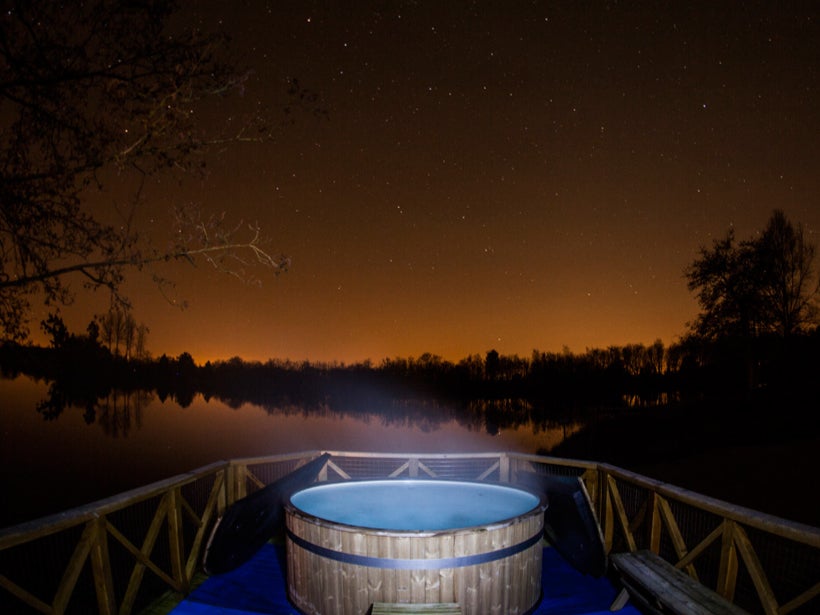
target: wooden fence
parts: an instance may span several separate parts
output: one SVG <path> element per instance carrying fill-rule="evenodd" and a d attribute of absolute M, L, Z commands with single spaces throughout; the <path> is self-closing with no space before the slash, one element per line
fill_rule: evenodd
<path fill-rule="evenodd" d="M 519 471 L 582 477 L 597 511 L 608 552 L 650 549 L 753 614 L 816 613 L 820 607 L 820 529 L 791 522 L 709 498 L 605 464 L 529 455 L 498 453 L 460 454 L 395 454 L 334 452 L 320 473 L 320 481 L 396 477 L 452 478 L 516 483 Z M 83 507 L 0 531 L 0 612 L 129 614 L 136 613 L 169 590 L 183 596 L 190 592 L 212 524 L 227 505 L 285 475 L 321 453 L 305 452 L 296 454 L 234 460 L 221 462 Z"/>

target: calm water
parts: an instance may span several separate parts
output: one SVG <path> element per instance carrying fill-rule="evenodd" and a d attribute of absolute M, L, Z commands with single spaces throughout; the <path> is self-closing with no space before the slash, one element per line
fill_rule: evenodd
<path fill-rule="evenodd" d="M 42 403 L 49 399 L 49 384 L 22 376 L 12 380 L 0 379 L 0 484 L 6 505 L 0 513 L 0 527 L 61 511 L 224 459 L 315 450 L 340 450 L 382 452 L 453 452 L 508 451 L 531 453 L 554 446 L 581 426 L 575 423 L 549 428 L 526 421 L 509 428 L 487 427 L 483 420 L 452 419 L 452 413 L 438 411 L 427 403 L 402 402 L 399 413 L 395 408 L 363 408 L 364 412 L 353 415 L 328 408 L 308 409 L 297 406 L 266 408 L 247 403 L 234 408 L 214 399 L 206 400 L 197 395 L 189 406 L 183 408 L 169 398 L 162 402 L 153 394 L 114 395 L 99 401 L 94 409 L 68 406 L 57 415 Z"/>

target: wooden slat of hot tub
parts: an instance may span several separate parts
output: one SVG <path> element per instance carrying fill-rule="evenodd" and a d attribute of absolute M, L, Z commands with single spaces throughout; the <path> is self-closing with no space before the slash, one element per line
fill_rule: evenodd
<path fill-rule="evenodd" d="M 429 615 L 461 615 L 462 611 L 460 607 L 457 603 L 438 603 L 418 604 L 396 603 L 387 603 L 377 602 L 372 605 L 371 611 L 371 615 L 388 615 L 409 614 L 420 615 L 424 614 Z"/>

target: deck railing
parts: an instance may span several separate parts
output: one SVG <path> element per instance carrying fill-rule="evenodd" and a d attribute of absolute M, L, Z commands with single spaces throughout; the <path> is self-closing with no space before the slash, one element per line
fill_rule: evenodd
<path fill-rule="evenodd" d="M 752 613 L 776 614 L 817 612 L 820 603 L 820 528 L 799 524 L 709 498 L 605 464 L 539 456 L 501 453 L 445 454 L 400 454 L 331 452 L 331 457 L 320 473 L 320 481 L 394 477 L 452 478 L 517 483 L 520 471 L 582 477 L 597 512 L 608 552 L 650 549 Z M 104 613 L 135 614 L 169 590 L 183 596 L 191 590 L 212 525 L 227 505 L 273 481 L 320 454 L 313 452 L 233 460 L 221 462 L 86 506 L 0 531 L 0 613 Z"/>

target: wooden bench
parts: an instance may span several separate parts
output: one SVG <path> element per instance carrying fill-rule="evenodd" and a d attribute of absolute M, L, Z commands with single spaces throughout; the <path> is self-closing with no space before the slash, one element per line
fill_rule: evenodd
<path fill-rule="evenodd" d="M 431 603 L 421 604 L 399 603 L 388 603 L 376 602 L 371 606 L 370 615 L 377 615 L 412 614 L 419 615 L 423 614 L 430 615 L 461 615 L 462 611 L 460 607 L 457 603 Z"/>
<path fill-rule="evenodd" d="M 610 611 L 620 610 L 629 596 L 652 613 L 673 613 L 681 615 L 749 615 L 746 611 L 740 608 L 650 551 L 643 550 L 630 553 L 620 553 L 611 555 L 611 562 L 620 575 L 624 588 L 612 604 Z"/>

